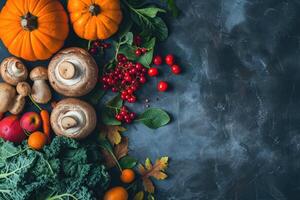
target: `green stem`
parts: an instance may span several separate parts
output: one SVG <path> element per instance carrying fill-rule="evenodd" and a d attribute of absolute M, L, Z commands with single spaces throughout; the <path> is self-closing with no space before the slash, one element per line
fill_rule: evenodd
<path fill-rule="evenodd" d="M 5 157 L 1 157 L 1 159 L 7 159 L 13 157 L 22 153 L 29 149 L 28 147 L 22 150 L 17 152 L 17 153 L 9 155 L 11 156 Z M 6 152 L 10 153 L 7 151 L 6 151 Z M 5 150 L 5 149 L 4 148 L 4 150 Z"/>
<path fill-rule="evenodd" d="M 91 46 L 92 40 L 89 40 L 88 45 L 88 50 L 90 50 Z"/>
<path fill-rule="evenodd" d="M 42 109 L 33 99 L 31 95 L 29 95 L 29 97 L 33 104 L 41 111 Z"/>
<path fill-rule="evenodd" d="M 122 173 L 122 168 L 119 163 L 116 157 L 112 151 L 108 149 L 103 147 L 100 145 L 101 148 L 109 152 L 113 158 L 116 163 L 117 166 L 121 173 Z"/>
<path fill-rule="evenodd" d="M 28 167 L 31 163 L 28 164 L 23 166 L 22 166 L 19 168 L 12 171 L 8 173 L 6 173 L 0 174 L 0 179 L 6 178 L 11 175 L 17 172 L 18 171 L 23 169 L 24 168 Z"/>
<path fill-rule="evenodd" d="M 72 194 L 70 194 L 66 193 L 66 194 L 57 195 L 52 197 L 47 198 L 46 200 L 51 200 L 62 199 L 62 197 L 70 197 L 75 200 L 79 200 Z"/>
<path fill-rule="evenodd" d="M 0 192 L 3 193 L 11 193 L 11 190 L 4 189 L 0 189 Z"/>

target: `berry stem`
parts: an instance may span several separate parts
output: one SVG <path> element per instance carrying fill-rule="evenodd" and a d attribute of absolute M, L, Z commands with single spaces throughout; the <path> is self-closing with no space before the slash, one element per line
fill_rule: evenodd
<path fill-rule="evenodd" d="M 32 102 L 39 110 L 40 111 L 44 110 L 33 100 L 33 99 L 31 95 L 28 95 L 28 96 Z"/>

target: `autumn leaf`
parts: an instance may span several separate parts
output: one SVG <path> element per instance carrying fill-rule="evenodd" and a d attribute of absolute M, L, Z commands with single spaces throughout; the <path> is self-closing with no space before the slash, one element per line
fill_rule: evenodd
<path fill-rule="evenodd" d="M 109 168 L 111 168 L 115 166 L 116 164 L 116 160 L 119 160 L 127 155 L 129 150 L 128 149 L 128 139 L 127 137 L 123 137 L 120 143 L 114 146 L 113 151 L 113 152 L 110 152 L 104 149 L 103 148 L 102 153 L 104 157 L 106 166 Z M 113 153 L 113 155 L 111 154 Z"/>
<path fill-rule="evenodd" d="M 127 130 L 123 127 L 119 126 L 102 126 L 101 128 L 100 135 L 106 136 L 112 145 L 117 144 L 119 144 L 121 141 L 121 137 L 122 139 L 121 134 L 123 132 Z"/>
<path fill-rule="evenodd" d="M 145 192 L 141 191 L 139 192 L 135 195 L 133 200 L 144 200 L 144 193 Z"/>
<path fill-rule="evenodd" d="M 157 160 L 153 166 L 149 158 L 146 159 L 144 167 L 141 163 L 138 167 L 138 169 L 142 177 L 144 187 L 145 191 L 146 191 L 150 193 L 154 193 L 155 188 L 150 178 L 154 178 L 158 180 L 163 180 L 167 178 L 167 173 L 166 175 L 165 171 L 168 165 L 168 157 L 163 157 Z"/>

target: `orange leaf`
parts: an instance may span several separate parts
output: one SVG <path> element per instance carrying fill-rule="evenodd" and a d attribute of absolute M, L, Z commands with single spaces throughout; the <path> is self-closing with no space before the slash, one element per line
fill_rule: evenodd
<path fill-rule="evenodd" d="M 163 180 L 167 178 L 167 174 L 165 173 L 164 172 L 168 165 L 168 157 L 163 157 L 157 160 L 153 166 L 149 158 L 147 158 L 145 162 L 145 166 L 144 167 L 141 163 L 138 167 L 138 170 L 142 176 L 143 183 L 144 187 L 147 192 L 152 193 L 154 192 L 154 186 L 151 180 L 149 179 L 152 177 L 158 180 Z"/>

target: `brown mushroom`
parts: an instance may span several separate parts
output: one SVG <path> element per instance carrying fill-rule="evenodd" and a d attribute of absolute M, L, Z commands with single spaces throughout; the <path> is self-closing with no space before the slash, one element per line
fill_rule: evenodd
<path fill-rule="evenodd" d="M 17 115 L 21 113 L 23 111 L 25 103 L 25 97 L 29 95 L 31 91 L 31 89 L 30 85 L 26 82 L 19 82 L 16 88 L 18 95 L 15 97 L 14 102 L 10 108 L 9 107 L 9 112 L 15 115 Z"/>
<path fill-rule="evenodd" d="M 77 97 L 82 96 L 90 92 L 95 86 L 97 82 L 98 78 L 98 68 L 96 63 L 92 56 L 85 50 L 80 48 L 72 47 L 73 48 L 68 48 L 61 51 L 56 55 L 52 59 L 48 67 L 49 81 L 54 90 L 63 95 L 71 97 Z"/>
<path fill-rule="evenodd" d="M 3 80 L 9 84 L 16 86 L 18 83 L 26 80 L 28 76 L 28 71 L 22 61 L 15 57 L 9 57 L 7 58 L 6 58 L 2 61 L 0 66 L 1 68 L 1 75 Z"/>
<path fill-rule="evenodd" d="M 73 98 L 68 98 L 59 102 L 53 110 L 51 114 L 50 120 L 51 122 L 51 126 L 56 135 L 60 136 L 64 136 L 76 139 L 81 139 L 86 137 L 95 129 L 96 125 L 97 118 L 96 117 L 96 113 L 93 107 L 89 104 L 81 100 Z"/>
<path fill-rule="evenodd" d="M 6 83 L 0 83 L 0 100 L 1 98 L 0 105 L 0 113 L 4 113 L 8 111 L 13 103 L 16 96 L 16 89 L 12 86 Z"/>
<path fill-rule="evenodd" d="M 34 82 L 32 87 L 32 91 L 31 95 L 34 101 L 38 102 L 36 103 L 44 104 L 48 103 L 51 100 L 52 96 L 51 91 L 47 83 L 46 84 L 46 80 L 48 80 L 48 72 L 46 68 L 44 67 L 38 66 L 40 67 L 35 67 L 30 73 L 30 79 Z"/>

